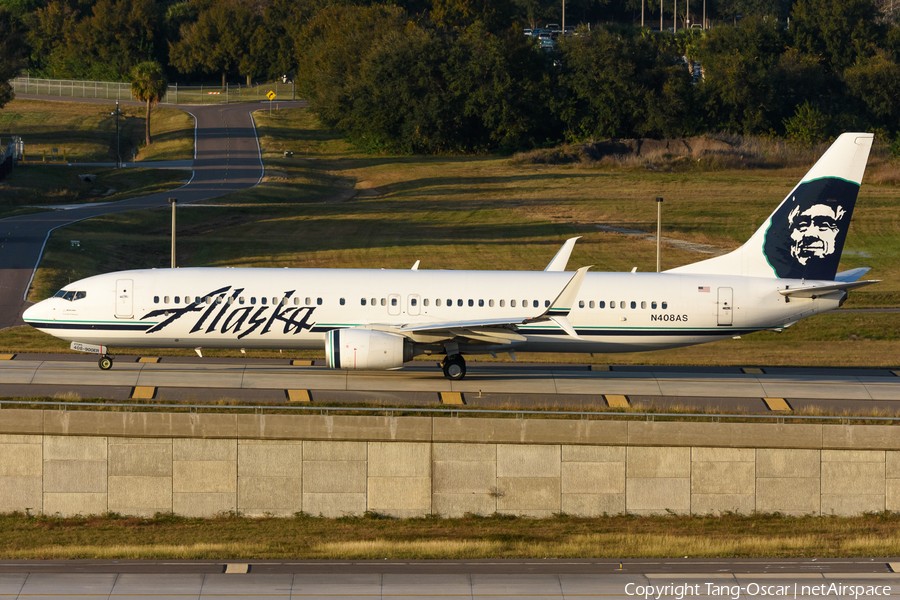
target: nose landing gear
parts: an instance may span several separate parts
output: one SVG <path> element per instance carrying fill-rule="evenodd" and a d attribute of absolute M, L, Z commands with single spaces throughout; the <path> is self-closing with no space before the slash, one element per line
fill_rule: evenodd
<path fill-rule="evenodd" d="M 462 355 L 458 354 L 453 354 L 445 357 L 441 364 L 442 369 L 445 377 L 452 380 L 462 380 L 466 374 L 466 362 Z"/>
<path fill-rule="evenodd" d="M 102 370 L 110 370 L 113 365 L 113 357 L 107 354 L 101 356 L 98 362 L 99 368 Z"/>

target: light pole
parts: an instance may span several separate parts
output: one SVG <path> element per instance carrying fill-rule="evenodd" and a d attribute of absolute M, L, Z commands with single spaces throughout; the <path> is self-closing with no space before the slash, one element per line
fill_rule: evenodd
<path fill-rule="evenodd" d="M 565 0 L 562 0 L 562 30 L 564 36 L 565 34 Z"/>
<path fill-rule="evenodd" d="M 114 113 L 110 113 L 115 115 L 116 119 L 116 160 L 116 168 L 121 168 L 121 161 L 119 145 L 119 116 L 120 112 L 119 105 L 119 101 L 117 98 L 116 103 L 116 109 Z"/>
<path fill-rule="evenodd" d="M 177 198 L 169 198 L 168 200 L 171 205 L 172 210 L 171 211 L 172 222 L 171 229 L 171 268 L 176 268 L 176 210 Z"/>
<path fill-rule="evenodd" d="M 657 241 L 657 262 L 656 269 L 657 273 L 661 272 L 661 209 L 663 201 L 663 197 L 656 197 L 655 199 L 657 203 L 658 211 Z"/>

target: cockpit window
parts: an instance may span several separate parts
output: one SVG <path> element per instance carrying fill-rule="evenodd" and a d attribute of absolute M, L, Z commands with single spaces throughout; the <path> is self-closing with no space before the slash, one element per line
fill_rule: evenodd
<path fill-rule="evenodd" d="M 70 301 L 80 300 L 86 297 L 86 291 L 74 291 L 60 290 L 53 297 L 60 298 Z"/>

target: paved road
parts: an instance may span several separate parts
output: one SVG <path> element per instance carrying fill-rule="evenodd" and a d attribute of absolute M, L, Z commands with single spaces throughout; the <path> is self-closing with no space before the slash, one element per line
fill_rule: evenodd
<path fill-rule="evenodd" d="M 33 273 L 49 235 L 54 229 L 92 217 L 131 210 L 167 206 L 169 197 L 177 197 L 180 203 L 192 202 L 216 197 L 254 186 L 261 180 L 263 170 L 255 128 L 250 113 L 261 106 L 254 103 L 214 106 L 190 106 L 176 107 L 191 113 L 196 119 L 196 141 L 192 180 L 181 189 L 123 201 L 68 210 L 18 216 L 0 220 L 0 329 L 24 324 L 20 317 L 28 304 L 24 300 Z"/>
<path fill-rule="evenodd" d="M 661 561 L 624 561 L 620 571 L 618 561 L 571 560 L 415 561 L 333 561 L 232 563 L 232 569 L 250 572 L 226 574 L 223 561 L 116 561 L 29 561 L 0 563 L 0 598 L 18 599 L 83 598 L 89 599 L 130 598 L 175 598 L 288 599 L 305 598 L 354 599 L 421 598 L 516 599 L 617 598 L 644 597 L 637 586 L 684 586 L 680 593 L 672 588 L 648 595 L 655 598 L 703 597 L 710 598 L 749 598 L 765 595 L 799 598 L 825 597 L 831 584 L 864 588 L 859 598 L 875 598 L 900 592 L 900 574 L 893 573 L 885 559 L 783 561 L 685 560 L 670 559 Z M 854 591 L 845 589 L 832 597 L 854 598 Z"/>
<path fill-rule="evenodd" d="M 396 371 L 335 371 L 322 366 L 293 366 L 288 359 L 274 360 L 163 357 L 158 363 L 138 362 L 139 357 L 120 356 L 111 371 L 100 371 L 93 356 L 17 354 L 12 360 L 0 360 L 0 397 L 46 397 L 73 392 L 84 398 L 129 399 L 136 387 L 154 388 L 155 399 L 173 401 L 209 401 L 226 397 L 251 402 L 286 402 L 288 390 L 309 390 L 316 405 L 379 400 L 389 404 L 424 406 L 437 404 L 440 392 L 461 392 L 468 406 L 496 408 L 509 402 L 521 406 L 557 406 L 569 408 L 603 408 L 606 394 L 626 395 L 632 404 L 652 404 L 661 407 L 672 404 L 761 413 L 769 409 L 762 398 L 785 398 L 794 410 L 813 405 L 838 411 L 881 409 L 896 413 L 900 408 L 900 378 L 894 371 L 874 369 L 815 369 L 764 367 L 761 373 L 744 373 L 742 368 L 664 367 L 613 367 L 613 371 L 593 371 L 586 365 L 507 364 L 485 363 L 473 365 L 465 381 L 448 381 L 432 362 L 416 362 Z"/>

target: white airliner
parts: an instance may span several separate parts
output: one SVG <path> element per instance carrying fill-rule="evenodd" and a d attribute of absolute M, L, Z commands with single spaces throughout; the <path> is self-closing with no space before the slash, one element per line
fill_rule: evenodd
<path fill-rule="evenodd" d="M 339 369 L 393 369 L 421 354 L 445 355 L 441 364 L 446 377 L 459 380 L 466 375 L 465 355 L 516 351 L 608 353 L 672 348 L 719 340 L 763 330 L 781 330 L 801 319 L 840 307 L 849 289 L 873 283 L 859 280 L 868 269 L 836 272 L 873 139 L 872 133 L 846 133 L 841 135 L 744 246 L 728 254 L 661 273 L 587 273 L 589 267 L 563 272 L 576 239 L 569 239 L 543 272 L 420 270 L 391 270 L 211 268 L 133 270 L 94 276 L 73 283 L 24 312 L 24 320 L 38 330 L 72 342 L 72 348 L 101 354 L 100 369 L 112 368 L 106 346 L 194 348 L 200 355 L 203 348 L 325 349 L 328 367 Z"/>

